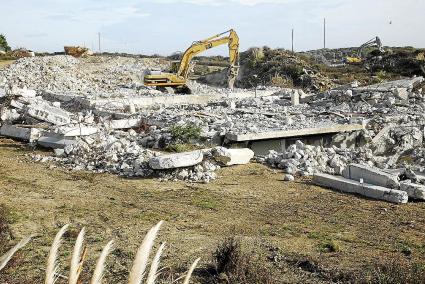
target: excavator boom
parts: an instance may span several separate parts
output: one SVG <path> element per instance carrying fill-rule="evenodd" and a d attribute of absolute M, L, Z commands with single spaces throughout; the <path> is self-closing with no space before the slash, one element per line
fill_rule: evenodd
<path fill-rule="evenodd" d="M 239 38 L 237 34 L 234 30 L 230 30 L 223 33 L 215 35 L 203 40 L 194 42 L 184 53 L 180 62 L 177 73 L 169 73 L 149 74 L 144 77 L 144 82 L 146 86 L 167 87 L 171 87 L 187 91 L 186 83 L 189 75 L 191 60 L 197 55 L 207 50 L 221 45 L 228 44 L 229 50 L 229 56 L 230 64 L 228 74 L 228 86 L 232 89 L 238 73 L 239 67 Z"/>

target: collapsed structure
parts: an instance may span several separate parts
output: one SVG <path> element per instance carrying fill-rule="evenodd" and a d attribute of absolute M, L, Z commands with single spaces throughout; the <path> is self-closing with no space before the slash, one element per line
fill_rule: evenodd
<path fill-rule="evenodd" d="M 293 180 L 295 176 L 316 176 L 312 179 L 320 185 L 341 189 L 346 187 L 360 194 L 368 186 L 373 193 L 364 195 L 389 201 L 403 203 L 409 198 L 424 199 L 422 173 L 424 164 L 423 151 L 425 102 L 422 76 L 368 86 L 359 86 L 355 83 L 319 93 L 305 93 L 301 90 L 270 87 L 228 90 L 191 82 L 192 95 L 163 94 L 142 84 L 143 69 L 166 64 L 158 59 L 141 59 L 103 56 L 79 59 L 69 56 L 49 56 L 21 59 L 0 72 L 1 125 L 0 134 L 54 149 L 54 156 L 32 155 L 35 161 L 52 161 L 71 169 L 113 173 L 131 177 L 157 176 L 161 178 L 208 182 L 216 178 L 216 170 L 223 166 L 248 163 L 255 156 L 258 161 L 283 170 L 285 180 Z M 377 184 L 374 178 L 367 180 L 362 176 L 343 174 L 357 164 L 366 165 L 371 172 L 380 171 L 377 175 L 393 175 L 395 184 L 390 185 Z M 165 155 L 161 150 L 183 143 L 194 144 L 199 150 Z M 188 125 L 197 130 L 197 134 L 183 138 L 176 129 L 184 130 Z M 229 149 L 234 145 L 241 149 Z M 333 175 L 345 175 L 336 179 Z"/>

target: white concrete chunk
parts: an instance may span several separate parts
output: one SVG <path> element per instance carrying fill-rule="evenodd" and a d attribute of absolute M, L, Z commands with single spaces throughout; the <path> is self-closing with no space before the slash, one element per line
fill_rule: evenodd
<path fill-rule="evenodd" d="M 31 116 L 37 119 L 52 123 L 56 125 L 62 125 L 70 123 L 70 114 L 66 111 L 56 107 L 41 103 L 39 104 L 32 104 L 28 106 L 28 108 L 27 113 Z"/>
<path fill-rule="evenodd" d="M 63 133 L 65 137 L 88 136 L 96 133 L 100 130 L 98 128 L 94 127 L 81 126 L 81 127 L 66 128 L 61 132 Z"/>
<path fill-rule="evenodd" d="M 56 148 L 63 149 L 65 148 L 65 146 L 74 144 L 76 141 L 72 139 L 68 139 L 62 136 L 56 137 L 47 136 L 43 136 L 38 139 L 37 144 L 44 147 L 49 148 L 58 149 Z"/>
<path fill-rule="evenodd" d="M 27 128 L 19 127 L 12 125 L 3 125 L 0 129 L 0 135 L 8 137 L 26 141 L 32 142 L 36 140 L 40 137 L 40 132 L 38 129 L 34 128 Z"/>
<path fill-rule="evenodd" d="M 397 190 L 369 184 L 365 183 L 362 183 L 339 176 L 335 176 L 327 174 L 318 173 L 313 176 L 313 183 L 321 186 L 339 190 L 343 192 L 359 194 L 370 198 L 382 200 L 395 203 L 408 203 L 408 194 L 404 191 Z"/>
<path fill-rule="evenodd" d="M 398 176 L 383 171 L 377 168 L 364 165 L 356 164 L 349 164 L 343 172 L 343 176 L 348 179 L 351 179 L 357 181 L 361 179 L 366 183 L 379 186 L 398 189 L 399 187 L 399 180 Z"/>
<path fill-rule="evenodd" d="M 420 184 L 417 184 L 413 183 L 409 180 L 410 181 L 404 181 L 400 182 L 400 190 L 407 192 L 408 196 L 414 199 L 425 200 L 425 186 Z"/>
<path fill-rule="evenodd" d="M 203 158 L 203 152 L 198 150 L 198 151 L 187 152 L 167 155 L 160 156 L 151 158 L 149 161 L 149 166 L 153 169 L 168 169 L 186 167 L 193 166 L 202 162 Z"/>
<path fill-rule="evenodd" d="M 223 165 L 229 166 L 232 165 L 240 165 L 249 163 L 250 161 L 254 156 L 254 152 L 250 149 L 246 148 L 238 149 L 229 149 L 222 147 L 215 147 L 213 151 L 214 158 L 215 160 Z"/>
<path fill-rule="evenodd" d="M 112 129 L 127 129 L 134 128 L 140 125 L 140 119 L 123 119 L 119 120 L 112 120 L 107 122 L 106 125 L 108 127 Z"/>

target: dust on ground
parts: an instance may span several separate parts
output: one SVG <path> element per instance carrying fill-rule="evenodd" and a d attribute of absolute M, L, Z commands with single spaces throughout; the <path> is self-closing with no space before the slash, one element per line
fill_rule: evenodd
<path fill-rule="evenodd" d="M 2 139 L 0 145 L 0 205 L 8 207 L 15 244 L 22 237 L 32 234 L 36 235 L 33 241 L 20 252 L 19 265 L 3 272 L 24 283 L 41 283 L 50 244 L 57 230 L 66 223 L 70 223 L 72 228 L 64 243 L 66 254 L 61 255 L 62 271 L 66 271 L 70 251 L 79 229 L 86 226 L 89 251 L 87 267 L 93 267 L 103 245 L 112 238 L 118 242 L 105 278 L 111 277 L 119 283 L 123 283 L 137 247 L 141 242 L 147 230 L 159 220 L 166 221 L 158 240 L 168 242 L 168 248 L 164 260 L 166 266 L 181 266 L 201 256 L 205 266 L 218 243 L 227 236 L 234 235 L 266 244 L 288 254 L 303 256 L 319 261 L 323 266 L 344 271 L 360 270 L 365 266 L 385 257 L 397 255 L 419 261 L 425 259 L 425 202 L 396 205 L 337 192 L 312 185 L 307 179 L 289 183 L 281 182 L 282 174 L 259 164 L 252 164 L 221 169 L 219 179 L 209 184 L 194 184 L 182 182 L 161 182 L 156 179 L 125 179 L 114 175 L 67 171 L 38 163 L 32 163 L 27 155 L 32 150 L 12 140 Z M 338 251 L 326 253 L 323 249 L 330 242 L 337 243 Z"/>

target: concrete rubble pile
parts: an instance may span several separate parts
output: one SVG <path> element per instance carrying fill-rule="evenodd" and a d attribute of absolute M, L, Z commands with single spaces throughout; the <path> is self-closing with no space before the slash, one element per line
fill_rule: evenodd
<path fill-rule="evenodd" d="M 294 179 L 294 175 L 308 176 L 314 175 L 313 179 L 317 184 L 335 188 L 343 191 L 347 188 L 363 188 L 356 193 L 371 197 L 399 203 L 407 203 L 407 197 L 414 199 L 423 199 L 424 180 L 418 177 L 423 175 L 425 166 L 424 154 L 425 104 L 425 97 L 421 85 L 424 81 L 422 77 L 390 82 L 366 87 L 358 87 L 350 86 L 329 92 L 316 97 L 309 105 L 321 108 L 325 106 L 326 110 L 351 120 L 355 117 L 362 119 L 365 126 L 364 130 L 351 133 L 341 133 L 333 137 L 332 146 L 328 147 L 306 145 L 300 141 L 288 147 L 283 152 L 270 151 L 268 155 L 256 159 L 284 171 L 284 180 L 290 181 Z M 376 168 L 376 173 L 372 169 L 374 179 L 366 180 L 363 175 L 345 176 L 344 171 L 353 168 L 353 163 Z M 362 191 L 365 187 L 362 183 L 371 185 L 371 192 L 386 192 L 389 187 L 396 197 L 390 197 L 371 194 Z M 390 184 L 383 184 L 376 181 L 380 175 L 392 175 L 392 180 Z M 335 177 L 331 175 L 342 175 L 345 177 Z M 397 172 L 388 174 L 391 169 Z M 403 191 L 394 193 L 394 190 Z"/>
<path fill-rule="evenodd" d="M 97 172 L 107 172 L 129 177 L 159 176 L 162 180 L 184 180 L 208 182 L 216 178 L 215 172 L 221 166 L 248 163 L 254 154 L 248 149 L 247 157 L 223 148 L 164 155 L 147 147 L 160 149 L 158 142 L 164 138 L 171 139 L 169 132 L 162 135 L 159 127 L 149 126 L 149 131 L 139 130 L 142 120 L 141 115 L 127 116 L 123 119 L 113 119 L 109 113 L 103 113 L 80 105 L 76 109 L 73 94 L 91 96 L 95 92 L 109 92 L 109 96 L 120 89 L 113 81 L 109 87 L 107 83 L 98 84 L 93 76 L 83 76 L 79 78 L 81 74 L 81 67 L 74 67 L 81 64 L 80 60 L 67 56 L 55 56 L 20 60 L 0 72 L 0 135 L 30 142 L 54 150 L 54 156 L 33 155 L 33 161 L 53 162 L 73 170 L 87 170 Z M 115 71 L 106 71 L 121 74 L 119 68 L 142 72 L 146 67 L 136 65 L 116 67 Z M 158 92 L 144 87 L 148 93 L 143 95 L 149 96 Z M 202 89 L 201 85 L 194 84 L 197 89 Z M 157 139 L 152 144 L 152 135 Z M 63 99 L 67 95 L 70 99 Z M 227 159 L 231 162 L 223 162 Z M 72 92 L 68 95 L 67 90 Z M 80 80 L 75 80 L 77 76 Z"/>
<path fill-rule="evenodd" d="M 148 68 L 162 65 L 158 60 L 115 57 L 94 57 L 79 59 L 69 56 L 47 56 L 21 59 L 0 72 L 0 135 L 27 141 L 34 144 L 54 149 L 55 154 L 50 157 L 34 156 L 35 161 L 53 161 L 71 169 L 113 173 L 130 177 L 158 176 L 168 180 L 176 179 L 208 182 L 216 178 L 216 170 L 223 166 L 249 163 L 255 154 L 249 149 L 243 150 L 220 148 L 228 143 L 231 135 L 258 134 L 279 131 L 294 131 L 354 124 L 363 130 L 334 135 L 331 145 L 313 146 L 299 141 L 281 151 L 272 151 L 266 156 L 257 155 L 256 160 L 285 171 L 284 180 L 293 180 L 297 175 L 308 176 L 320 173 L 342 175 L 345 168 L 353 162 L 383 169 L 410 169 L 416 173 L 421 173 L 425 167 L 424 149 L 425 101 L 422 77 L 418 77 L 363 87 L 355 83 L 322 93 L 305 93 L 300 90 L 267 87 L 260 90 L 248 90 L 238 89 L 232 92 L 226 89 L 215 88 L 194 82 L 190 83 L 194 94 L 190 95 L 163 94 L 142 84 L 143 71 Z M 172 128 L 190 125 L 200 129 L 200 137 L 189 143 L 209 149 L 175 154 L 162 154 L 158 152 L 176 143 Z M 412 184 L 402 186 L 414 192 L 417 181 L 412 179 Z"/>

